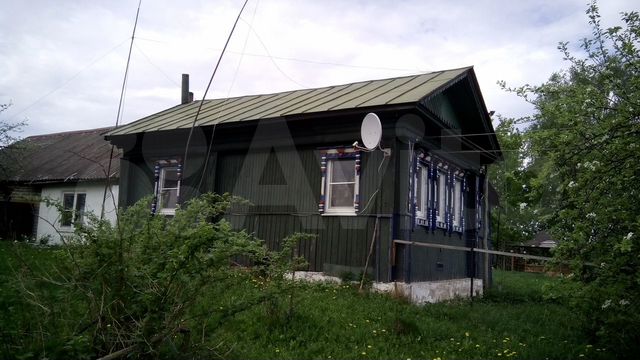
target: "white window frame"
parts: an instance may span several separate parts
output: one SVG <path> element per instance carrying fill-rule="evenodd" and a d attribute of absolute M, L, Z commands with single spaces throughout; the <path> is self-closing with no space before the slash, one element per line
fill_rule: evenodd
<path fill-rule="evenodd" d="M 462 197 L 463 187 L 463 174 L 457 172 L 453 174 L 454 178 L 453 201 L 452 207 L 452 211 L 453 221 L 452 220 L 453 227 L 453 231 L 457 232 L 461 232 L 462 230 L 463 203 Z"/>
<path fill-rule="evenodd" d="M 78 224 L 84 224 L 85 219 L 84 215 L 86 211 L 87 203 L 87 196 L 86 192 L 82 191 L 62 191 L 62 207 L 63 211 L 60 217 L 60 226 L 63 228 L 71 228 Z M 71 209 L 68 210 L 64 208 L 64 201 L 65 195 L 73 195 L 73 203 Z M 78 195 L 84 195 L 85 202 L 83 208 L 80 210 L 76 209 L 78 199 Z M 65 224 L 63 223 L 65 215 L 64 215 L 67 211 L 71 211 L 71 220 L 70 224 Z M 80 219 L 77 219 L 78 215 L 78 211 L 80 214 Z"/>
<path fill-rule="evenodd" d="M 449 188 L 447 179 L 448 167 L 445 165 L 439 164 L 437 167 L 435 183 L 435 196 L 437 200 L 436 209 L 436 227 L 441 228 L 447 228 L 446 219 L 446 215 L 449 206 L 448 202 L 449 196 Z"/>
<path fill-rule="evenodd" d="M 162 166 L 160 169 L 160 173 L 158 182 L 157 195 L 157 203 L 158 213 L 164 215 L 175 215 L 175 213 L 177 206 L 173 208 L 162 208 L 162 195 L 163 191 L 168 189 L 171 190 L 175 189 L 177 194 L 176 193 L 176 198 L 179 198 L 180 194 L 181 182 L 181 178 L 178 176 L 177 187 L 173 188 L 164 188 L 164 181 L 166 174 L 166 170 L 174 170 L 179 172 L 180 170 L 178 165 L 169 165 L 167 166 Z"/>
<path fill-rule="evenodd" d="M 359 176 L 356 169 L 357 159 L 348 157 L 347 158 L 333 157 L 327 159 L 325 194 L 325 209 L 323 215 L 353 216 L 357 215 L 355 206 L 359 192 Z M 338 185 L 340 184 L 353 184 L 354 188 L 354 195 L 351 206 L 331 206 L 332 185 Z M 335 161 L 353 161 L 354 182 L 332 182 L 333 170 L 333 165 Z"/>
<path fill-rule="evenodd" d="M 430 181 L 428 171 L 428 166 L 418 161 L 416 172 L 414 176 L 414 200 L 416 208 L 415 214 L 417 219 L 427 220 L 427 217 L 429 205 Z M 420 173 L 420 180 L 419 182 L 418 175 Z M 420 196 L 417 194 L 420 193 Z"/>

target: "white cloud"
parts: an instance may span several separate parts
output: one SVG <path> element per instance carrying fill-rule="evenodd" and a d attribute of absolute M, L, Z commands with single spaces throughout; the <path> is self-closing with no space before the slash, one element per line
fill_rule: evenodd
<path fill-rule="evenodd" d="M 509 1 L 363 1 L 347 2 L 335 0 L 298 2 L 270 0 L 250 0 L 242 16 L 208 97 L 276 92 L 303 87 L 313 87 L 474 65 L 488 108 L 506 116 L 522 116 L 531 111 L 530 105 L 498 88 L 495 81 L 504 80 L 513 85 L 540 83 L 566 65 L 556 48 L 559 41 L 570 41 L 576 50 L 579 38 L 589 36 L 584 0 L 523 2 Z M 132 0 L 106 2 L 42 1 L 28 2 L 9 0 L 0 16 L 0 103 L 12 101 L 14 106 L 1 115 L 4 119 L 30 119 L 24 135 L 110 125 L 114 123 L 137 2 Z M 192 90 L 200 98 L 242 1 L 160 1 L 142 2 L 135 44 L 133 49 L 123 121 L 128 122 L 179 103 L 180 73 L 190 73 Z M 603 26 L 618 23 L 618 12 L 635 8 L 630 0 L 615 0 L 600 4 Z"/>

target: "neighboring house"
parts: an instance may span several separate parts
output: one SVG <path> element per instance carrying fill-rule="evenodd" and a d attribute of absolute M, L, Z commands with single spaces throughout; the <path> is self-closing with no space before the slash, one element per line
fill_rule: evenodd
<path fill-rule="evenodd" d="M 338 276 L 349 272 L 357 274 L 366 269 L 375 282 L 403 282 L 416 301 L 431 301 L 469 293 L 470 277 L 483 278 L 483 255 L 470 256 L 468 252 L 407 245 L 406 241 L 461 246 L 481 246 L 485 232 L 485 167 L 501 158 L 501 152 L 472 67 L 423 74 L 311 89 L 192 102 L 188 100 L 188 85 L 183 87 L 183 103 L 110 131 L 105 137 L 122 150 L 120 188 L 120 204 L 127 207 L 148 194 L 156 194 L 151 211 L 170 216 L 183 201 L 203 192 L 231 193 L 249 200 L 252 205 L 235 206 L 226 216 L 233 226 L 253 233 L 271 248 L 277 249 L 282 239 L 295 231 L 316 234 L 316 239 L 302 242 L 296 251 L 309 262 L 308 270 Z M 372 111 L 382 120 L 382 138 L 379 149 L 369 151 L 361 147 L 360 131 L 363 118 Z M 202 108 L 192 132 L 192 124 L 200 104 Z M 185 148 L 190 142 L 185 164 Z"/>
<path fill-rule="evenodd" d="M 86 222 L 86 215 L 89 211 L 100 216 L 107 180 L 107 171 L 110 155 L 113 156 L 110 181 L 111 185 L 106 194 L 104 217 L 110 220 L 115 220 L 115 210 L 117 205 L 120 152 L 112 147 L 103 137 L 103 133 L 113 128 L 101 128 L 27 137 L 5 150 L 12 153 L 13 170 L 0 183 L 2 191 L 0 214 L 0 237 L 9 239 L 34 238 L 39 241 L 45 239 L 50 243 L 61 243 L 61 237 L 74 231 L 74 224 L 78 222 Z M 64 209 L 62 215 L 55 206 L 47 206 L 47 200 L 59 202 Z"/>
<path fill-rule="evenodd" d="M 527 247 L 535 248 L 554 249 L 557 245 L 557 241 L 552 238 L 550 234 L 545 231 L 538 231 L 534 237 L 534 238 L 521 245 Z"/>

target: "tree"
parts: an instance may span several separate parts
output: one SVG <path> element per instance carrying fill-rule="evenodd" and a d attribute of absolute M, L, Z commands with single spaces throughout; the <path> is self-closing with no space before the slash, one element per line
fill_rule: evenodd
<path fill-rule="evenodd" d="M 539 216 L 538 202 L 533 197 L 537 194 L 531 191 L 532 183 L 535 178 L 534 174 L 528 165 L 526 134 L 518 129 L 518 121 L 514 119 L 499 118 L 500 122 L 496 128 L 496 132 L 501 146 L 504 150 L 504 160 L 495 166 L 491 167 L 489 173 L 490 181 L 496 189 L 500 196 L 500 205 L 497 211 L 492 213 L 493 228 L 498 232 L 495 237 L 496 247 L 503 250 L 509 245 L 519 244 L 531 239 L 540 226 L 537 220 Z"/>
<path fill-rule="evenodd" d="M 602 29 L 598 6 L 594 1 L 587 9 L 592 36 L 581 41 L 577 56 L 566 41 L 558 46 L 569 65 L 568 69 L 554 74 L 542 85 L 508 89 L 535 105 L 535 114 L 529 118 L 531 125 L 525 130 L 529 161 L 528 168 L 535 171 L 536 177 L 532 184 L 532 191 L 538 199 L 545 199 L 547 214 L 540 219 L 560 243 L 555 255 L 556 260 L 570 262 L 574 280 L 579 284 L 571 295 L 575 304 L 588 318 L 587 327 L 594 339 L 623 356 L 629 356 L 640 349 L 640 240 L 640 137 L 640 17 L 637 11 L 621 13 L 622 26 Z"/>
<path fill-rule="evenodd" d="M 18 148 L 14 145 L 18 140 L 16 133 L 20 131 L 25 126 L 26 122 L 16 122 L 14 123 L 6 121 L 0 118 L 0 180 L 8 179 L 15 170 L 19 157 L 20 159 Z M 10 104 L 0 104 L 0 115 L 9 108 L 13 104 L 9 103 Z"/>

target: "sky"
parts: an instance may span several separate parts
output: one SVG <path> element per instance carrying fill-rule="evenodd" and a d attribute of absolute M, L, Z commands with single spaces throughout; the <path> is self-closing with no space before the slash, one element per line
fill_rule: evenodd
<path fill-rule="evenodd" d="M 521 117 L 532 113 L 531 106 L 516 96 L 500 89 L 496 82 L 503 79 L 510 86 L 543 83 L 553 72 L 568 67 L 557 48 L 560 41 L 569 41 L 571 49 L 579 53 L 579 40 L 590 35 L 586 0 L 494 1 L 369 0 L 337 1 L 249 0 L 223 58 L 207 98 L 260 94 L 408 75 L 473 65 L 488 109 L 506 117 Z M 4 0 L 0 17 L 0 104 L 12 104 L 0 117 L 0 121 L 27 122 L 19 137 L 115 125 L 138 0 L 86 1 Z M 205 89 L 243 0 L 142 0 L 131 56 L 120 123 L 125 124 L 178 104 L 180 100 L 181 73 L 190 73 L 190 87 L 196 99 L 201 99 Z M 620 12 L 635 10 L 632 0 L 606 0 L 599 4 L 604 27 L 620 24 Z"/>

